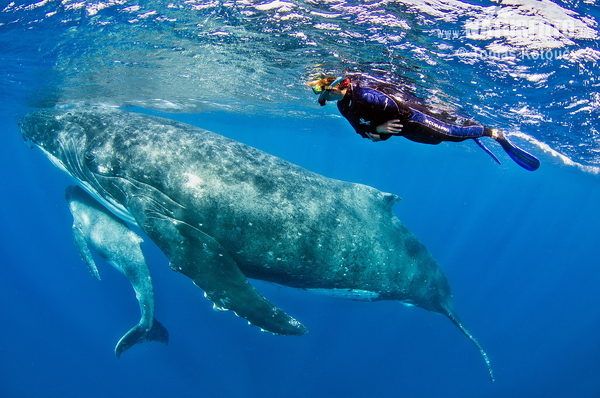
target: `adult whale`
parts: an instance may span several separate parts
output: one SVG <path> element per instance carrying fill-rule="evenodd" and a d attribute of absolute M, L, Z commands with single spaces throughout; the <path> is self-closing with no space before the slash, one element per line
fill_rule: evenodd
<path fill-rule="evenodd" d="M 118 342 L 115 348 L 115 355 L 119 358 L 122 353 L 134 345 L 149 341 L 168 343 L 168 333 L 164 326 L 154 318 L 154 291 L 151 276 L 140 245 L 142 238 L 134 232 L 121 220 L 114 215 L 78 186 L 68 186 L 65 192 L 65 196 L 74 220 L 72 228 L 75 244 L 82 258 L 94 276 L 100 281 L 100 275 L 90 249 L 94 249 L 98 254 L 126 276 L 132 285 L 139 303 L 141 318 L 138 324 L 129 330 Z"/>
<path fill-rule="evenodd" d="M 217 309 L 231 310 L 254 325 L 276 334 L 300 335 L 308 331 L 302 324 L 272 304 L 250 285 L 248 277 L 298 288 L 325 290 L 351 299 L 374 300 L 395 300 L 446 315 L 476 346 L 484 358 L 493 382 L 493 375 L 487 355 L 456 314 L 448 281 L 432 255 L 393 214 L 392 207 L 400 198 L 367 186 L 330 179 L 243 144 L 205 130 L 166 119 L 108 108 L 74 108 L 32 111 L 20 121 L 23 138 L 38 146 L 54 164 L 75 178 L 80 185 L 122 219 L 141 228 L 168 257 L 172 269 L 189 277 L 201 288 Z"/>

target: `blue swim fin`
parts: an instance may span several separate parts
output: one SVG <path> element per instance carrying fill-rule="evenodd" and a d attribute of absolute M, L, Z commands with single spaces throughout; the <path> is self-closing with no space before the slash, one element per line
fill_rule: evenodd
<path fill-rule="evenodd" d="M 492 151 L 483 144 L 478 138 L 474 138 L 474 140 L 479 146 L 481 148 L 489 155 L 499 164 L 501 164 L 500 160 L 494 155 Z"/>
<path fill-rule="evenodd" d="M 492 136 L 502 147 L 509 156 L 518 164 L 525 169 L 530 171 L 534 171 L 538 169 L 540 165 L 540 161 L 536 157 L 522 149 L 518 147 L 509 140 L 503 133 L 496 130 L 492 130 Z"/>

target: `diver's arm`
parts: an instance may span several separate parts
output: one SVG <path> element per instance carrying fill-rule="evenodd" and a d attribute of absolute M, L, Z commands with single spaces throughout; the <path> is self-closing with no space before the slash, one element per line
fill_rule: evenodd
<path fill-rule="evenodd" d="M 358 134 L 373 141 L 381 141 L 389 139 L 393 135 L 397 135 L 401 134 L 403 126 L 397 117 L 398 113 L 398 107 L 391 98 L 382 93 L 372 89 L 363 89 L 357 86 L 353 92 L 338 101 L 337 105 L 340 112 L 348 121 Z"/>
<path fill-rule="evenodd" d="M 369 138 L 371 141 L 376 142 L 384 140 L 381 136 L 380 134 L 375 133 L 371 133 L 365 132 L 366 137 L 364 138 Z"/>

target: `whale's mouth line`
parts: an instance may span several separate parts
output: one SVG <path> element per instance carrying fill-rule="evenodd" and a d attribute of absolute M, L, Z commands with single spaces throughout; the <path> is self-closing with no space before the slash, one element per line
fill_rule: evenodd
<path fill-rule="evenodd" d="M 85 172 L 82 168 L 82 163 L 80 157 L 76 155 L 68 156 L 64 160 L 56 156 L 39 144 L 35 144 L 57 168 L 63 171 L 73 179 L 76 184 L 80 186 L 94 198 L 116 216 L 131 226 L 141 230 L 141 227 L 128 209 L 124 205 L 120 203 L 104 190 L 98 179 L 119 179 L 135 187 L 135 191 L 141 191 L 148 189 L 155 191 L 160 195 L 161 201 L 155 199 L 146 195 L 153 200 L 155 217 L 163 217 L 170 218 L 177 221 L 183 221 L 176 219 L 166 205 L 168 203 L 185 210 L 185 207 L 172 198 L 157 190 L 149 184 L 130 177 L 125 177 L 117 175 L 109 175 L 88 170 Z M 84 144 L 82 142 L 78 143 L 72 138 L 65 138 L 58 138 L 65 154 L 79 153 L 72 149 Z M 128 195 L 122 191 L 124 196 Z"/>
<path fill-rule="evenodd" d="M 131 213 L 123 206 L 115 201 L 110 200 L 102 195 L 88 182 L 77 176 L 67 168 L 63 161 L 55 156 L 40 145 L 36 145 L 56 167 L 63 171 L 72 178 L 75 183 L 79 185 L 95 199 L 123 221 L 131 225 L 139 228 L 135 219 Z"/>

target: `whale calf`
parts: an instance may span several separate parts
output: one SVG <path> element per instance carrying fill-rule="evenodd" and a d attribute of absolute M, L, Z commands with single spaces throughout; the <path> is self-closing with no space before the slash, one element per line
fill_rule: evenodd
<path fill-rule="evenodd" d="M 122 353 L 134 345 L 149 341 L 168 343 L 168 333 L 164 326 L 154 318 L 154 297 L 152 281 L 140 244 L 143 240 L 121 220 L 111 213 L 81 188 L 77 186 L 70 186 L 66 188 L 65 196 L 73 217 L 73 232 L 75 243 L 82 258 L 94 276 L 100 281 L 100 274 L 91 253 L 90 248 L 94 249 L 100 256 L 124 274 L 132 285 L 139 303 L 141 314 L 141 318 L 138 324 L 131 329 L 120 339 L 115 348 L 115 355 L 119 358 Z"/>
<path fill-rule="evenodd" d="M 249 282 L 248 277 L 301 289 L 326 291 L 349 298 L 368 301 L 395 300 L 447 316 L 477 347 L 484 358 L 491 380 L 493 376 L 488 356 L 455 312 L 449 283 L 435 259 L 393 213 L 392 208 L 400 197 L 363 185 L 330 179 L 241 143 L 211 132 L 171 120 L 109 108 L 73 108 L 33 111 L 20 120 L 23 138 L 39 147 L 55 165 L 70 175 L 88 192 L 121 219 L 138 226 L 166 255 L 173 270 L 189 277 L 219 309 L 232 311 L 252 324 L 275 334 L 300 335 L 308 331 L 300 322 L 262 296 Z"/>

